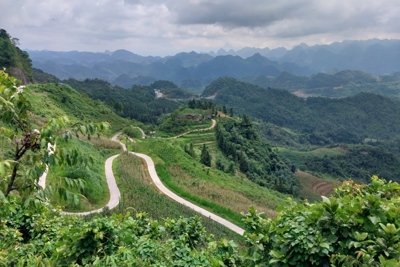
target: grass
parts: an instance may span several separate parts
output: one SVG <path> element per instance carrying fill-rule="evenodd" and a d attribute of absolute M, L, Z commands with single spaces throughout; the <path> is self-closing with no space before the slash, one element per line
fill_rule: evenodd
<path fill-rule="evenodd" d="M 198 214 L 192 210 L 169 198 L 160 192 L 152 182 L 147 171 L 147 165 L 139 158 L 127 153 L 123 153 L 113 162 L 113 169 L 117 182 L 121 192 L 121 201 L 119 206 L 111 212 L 119 213 L 129 211 L 133 213 L 138 212 L 146 212 L 151 217 L 155 219 L 162 220 L 166 218 L 178 218 L 181 216 L 187 217 L 194 216 L 198 216 Z M 207 218 L 200 216 L 203 224 L 208 230 L 211 233 L 218 238 L 223 237 L 241 242 L 242 238 L 225 227 Z"/>
<path fill-rule="evenodd" d="M 164 184 L 170 189 L 180 196 L 192 202 L 196 203 L 210 211 L 219 215 L 226 219 L 231 220 L 236 224 L 242 226 L 242 216 L 223 206 L 219 205 L 214 202 L 209 201 L 198 196 L 199 195 L 192 194 L 184 190 L 180 187 L 173 183 L 170 176 L 165 167 L 161 165 L 157 165 L 156 168 L 157 173 Z"/>
<path fill-rule="evenodd" d="M 161 173 L 159 175 L 170 189 L 180 195 L 185 194 L 185 197 L 202 206 L 209 209 L 212 203 L 216 206 L 224 207 L 232 211 L 236 215 L 225 214 L 216 212 L 223 217 L 228 217 L 229 220 L 236 221 L 242 212 L 246 212 L 250 206 L 254 206 L 259 212 L 265 212 L 268 217 L 272 217 L 276 216 L 276 208 L 284 203 L 286 196 L 277 192 L 264 187 L 259 186 L 246 178 L 239 175 L 231 175 L 213 168 L 206 167 L 199 163 L 198 159 L 192 158 L 181 149 L 182 141 L 178 139 L 170 140 L 163 140 L 152 139 L 144 141 L 138 142 L 135 148 L 138 151 L 150 155 L 153 159 L 157 167 L 157 171 L 164 170 L 168 173 L 169 178 Z"/>
<path fill-rule="evenodd" d="M 31 102 L 32 100 L 33 113 L 39 118 L 45 120 L 49 118 L 55 118 L 66 115 L 70 118 L 72 122 L 101 122 L 105 121 L 110 123 L 113 131 L 117 131 L 128 125 L 133 124 L 132 121 L 121 117 L 114 113 L 114 111 L 100 101 L 90 99 L 89 97 L 84 95 L 67 85 L 59 84 L 37 84 L 28 86 L 32 93 Z"/>

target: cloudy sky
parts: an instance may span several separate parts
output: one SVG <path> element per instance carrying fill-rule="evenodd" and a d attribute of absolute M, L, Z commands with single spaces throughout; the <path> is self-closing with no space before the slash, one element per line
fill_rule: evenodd
<path fill-rule="evenodd" d="M 398 0 L 62 0 L 0 0 L 1 13 L 0 20 L 0 27 L 6 30 L 13 37 L 19 38 L 21 49 L 68 51 L 72 50 L 101 52 L 107 50 L 126 49 L 141 55 L 172 55 L 184 51 L 206 52 L 222 48 L 235 50 L 244 47 L 273 48 L 283 46 L 289 48 L 300 43 L 312 45 L 347 40 L 362 40 L 374 38 L 400 39 L 400 5 Z"/>

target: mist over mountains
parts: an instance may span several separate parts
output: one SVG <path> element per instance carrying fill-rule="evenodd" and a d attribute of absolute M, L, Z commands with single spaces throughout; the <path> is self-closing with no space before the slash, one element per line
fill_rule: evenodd
<path fill-rule="evenodd" d="M 73 78 L 80 80 L 88 78 L 98 78 L 106 80 L 113 84 L 128 88 L 135 84 L 148 84 L 156 80 L 169 80 L 184 88 L 200 91 L 217 78 L 227 76 L 239 79 L 262 76 L 267 77 L 277 77 L 285 72 L 300 76 L 311 76 L 318 73 L 334 73 L 347 69 L 364 71 L 376 75 L 395 74 L 400 72 L 400 40 L 383 40 L 374 39 L 365 41 L 347 41 L 325 45 L 309 46 L 303 43 L 289 50 L 282 48 L 271 49 L 267 48 L 244 48 L 237 51 L 220 49 L 216 52 L 205 53 L 189 52 L 184 52 L 171 56 L 164 57 L 150 56 L 141 56 L 126 50 L 107 51 L 102 53 L 72 51 L 68 52 L 42 51 L 28 51 L 34 67 L 54 75 L 61 79 Z"/>

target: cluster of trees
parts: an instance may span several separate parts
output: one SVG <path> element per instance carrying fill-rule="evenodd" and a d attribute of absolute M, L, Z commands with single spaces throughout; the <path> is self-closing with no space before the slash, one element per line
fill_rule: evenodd
<path fill-rule="evenodd" d="M 199 99 L 197 100 L 193 98 L 194 99 L 189 100 L 188 103 L 188 107 L 192 109 L 198 109 L 205 110 L 209 109 L 216 110 L 216 104 L 211 101 L 207 100 Z"/>
<path fill-rule="evenodd" d="M 274 152 L 270 146 L 258 136 L 248 116 L 244 115 L 239 122 L 231 119 L 223 120 L 217 124 L 215 129 L 217 142 L 218 146 L 228 159 L 235 163 L 243 173 L 247 175 L 249 179 L 259 184 L 285 193 L 296 195 L 299 188 L 298 180 L 292 175 L 296 168 L 287 164 L 278 154 Z M 228 167 L 228 172 L 230 171 L 231 167 Z"/>
<path fill-rule="evenodd" d="M 200 158 L 200 162 L 206 166 L 211 167 L 212 157 L 205 144 L 203 144 L 201 151 Z"/>

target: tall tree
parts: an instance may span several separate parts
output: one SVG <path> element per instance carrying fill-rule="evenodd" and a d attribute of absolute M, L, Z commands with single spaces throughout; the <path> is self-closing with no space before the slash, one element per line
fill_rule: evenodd
<path fill-rule="evenodd" d="M 212 158 L 211 155 L 208 150 L 205 144 L 204 143 L 201 151 L 200 160 L 200 162 L 205 165 L 210 167 L 211 165 Z"/>

